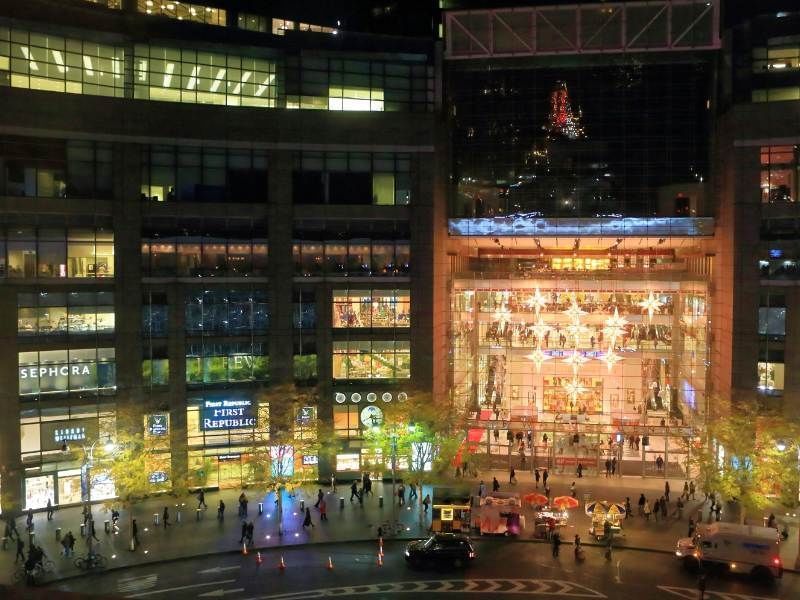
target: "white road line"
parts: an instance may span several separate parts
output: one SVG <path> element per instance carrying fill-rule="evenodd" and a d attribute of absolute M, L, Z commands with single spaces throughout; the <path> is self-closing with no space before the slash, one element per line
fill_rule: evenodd
<path fill-rule="evenodd" d="M 718 598 L 722 600 L 779 600 L 776 598 L 755 596 L 744 594 L 740 594 L 710 590 L 706 590 L 705 594 L 709 599 Z M 698 591 L 692 588 L 665 586 L 656 586 L 661 590 L 687 600 L 695 600 L 698 595 Z"/>
<path fill-rule="evenodd" d="M 216 585 L 221 585 L 235 582 L 236 578 L 227 580 L 216 581 L 175 587 L 149 591 L 127 596 L 127 598 L 138 598 L 152 595 L 165 593 L 200 587 L 204 587 Z"/>

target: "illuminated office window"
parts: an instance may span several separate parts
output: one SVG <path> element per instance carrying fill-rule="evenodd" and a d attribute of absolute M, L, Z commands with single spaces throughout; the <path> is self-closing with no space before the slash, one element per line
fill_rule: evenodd
<path fill-rule="evenodd" d="M 159 0 L 138 0 L 137 5 L 138 12 L 155 16 L 161 16 L 182 21 L 187 21 L 218 26 L 226 26 L 227 15 L 225 9 L 190 3 Z"/>

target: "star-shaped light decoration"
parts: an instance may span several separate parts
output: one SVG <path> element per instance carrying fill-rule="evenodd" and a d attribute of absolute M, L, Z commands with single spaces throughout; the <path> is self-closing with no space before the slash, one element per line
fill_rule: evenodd
<path fill-rule="evenodd" d="M 589 331 L 588 327 L 584 326 L 580 322 L 576 322 L 569 325 L 564 329 L 569 335 L 573 336 L 577 339 L 584 333 Z"/>
<path fill-rule="evenodd" d="M 625 328 L 628 324 L 628 321 L 623 317 L 619 316 L 617 307 L 615 307 L 613 316 L 604 321 L 605 325 L 603 332 L 605 336 L 609 338 L 610 343 L 612 347 L 615 340 Z"/>
<path fill-rule="evenodd" d="M 537 316 L 543 307 L 544 308 L 548 303 L 546 297 L 542 295 L 538 287 L 537 287 L 534 294 L 524 303 L 528 308 L 533 309 Z"/>
<path fill-rule="evenodd" d="M 611 372 L 616 363 L 624 359 L 619 355 L 614 353 L 611 346 L 607 352 L 600 357 L 598 357 L 598 360 L 604 361 L 608 368 L 608 371 Z"/>
<path fill-rule="evenodd" d="M 576 402 L 581 393 L 583 393 L 587 391 L 585 387 L 581 385 L 577 378 L 574 377 L 572 380 L 564 384 L 563 386 L 565 390 L 570 397 L 573 402 Z"/>
<path fill-rule="evenodd" d="M 552 328 L 544 322 L 541 316 L 539 316 L 532 326 L 529 326 L 528 329 L 533 332 L 537 339 L 542 339 Z"/>
<path fill-rule="evenodd" d="M 581 317 L 587 313 L 581 309 L 577 302 L 574 297 L 571 302 L 570 308 L 562 312 L 577 322 Z"/>
<path fill-rule="evenodd" d="M 655 312 L 659 312 L 664 303 L 660 301 L 657 297 L 655 297 L 652 291 L 650 291 L 647 299 L 644 300 L 638 303 L 638 307 L 639 306 L 644 309 L 648 312 L 649 319 L 652 320 L 652 317 Z"/>
<path fill-rule="evenodd" d="M 498 321 L 498 325 L 499 329 L 503 329 L 506 323 L 510 322 L 511 312 L 505 303 L 500 308 L 495 310 L 494 316 Z"/>
<path fill-rule="evenodd" d="M 563 362 L 571 365 L 573 369 L 573 373 L 576 374 L 580 367 L 585 363 L 590 360 L 576 350 L 573 350 L 572 354 L 571 354 L 566 358 L 562 359 L 562 363 Z"/>
<path fill-rule="evenodd" d="M 536 367 L 538 373 L 541 371 L 542 363 L 553 358 L 550 355 L 542 351 L 541 348 L 538 348 L 529 354 L 524 357 L 532 361 Z"/>

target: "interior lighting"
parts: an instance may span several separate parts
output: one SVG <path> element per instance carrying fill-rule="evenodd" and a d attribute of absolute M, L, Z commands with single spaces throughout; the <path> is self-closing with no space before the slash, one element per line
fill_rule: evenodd
<path fill-rule="evenodd" d="M 571 302 L 570 308 L 562 312 L 576 321 L 580 319 L 580 317 L 587 313 L 581 309 L 574 297 Z"/>
<path fill-rule="evenodd" d="M 66 69 L 61 51 L 56 50 L 52 50 L 53 58 L 55 62 L 60 73 L 65 73 L 67 69 Z"/>
<path fill-rule="evenodd" d="M 21 51 L 25 59 L 29 61 L 29 68 L 34 71 L 38 71 L 38 66 L 35 61 L 31 59 L 31 55 L 28 46 L 21 46 Z"/>
<path fill-rule="evenodd" d="M 652 320 L 652 317 L 655 312 L 659 312 L 663 304 L 659 299 L 654 296 L 652 291 L 650 291 L 647 299 L 644 300 L 638 303 L 638 307 L 639 306 L 644 309 L 648 312 L 649 319 Z"/>
<path fill-rule="evenodd" d="M 525 357 L 533 362 L 536 367 L 537 372 L 540 372 L 542 364 L 546 361 L 552 359 L 552 356 L 543 352 L 539 347 L 531 353 L 525 356 Z"/>
<path fill-rule="evenodd" d="M 83 55 L 83 62 L 86 73 L 89 76 L 93 76 L 93 65 L 91 61 L 91 57 L 87 55 Z"/>
<path fill-rule="evenodd" d="M 259 85 L 256 91 L 256 96 L 261 96 L 267 88 L 269 86 L 273 83 L 275 77 L 274 73 L 267 76 L 267 77 L 261 85 Z"/>
<path fill-rule="evenodd" d="M 537 287 L 533 295 L 527 300 L 525 304 L 530 308 L 534 310 L 537 315 L 542 308 L 546 307 L 548 303 L 547 299 L 542 295 L 538 287 Z"/>
<path fill-rule="evenodd" d="M 571 365 L 573 369 L 573 373 L 576 374 L 581 366 L 590 360 L 584 356 L 577 350 L 573 350 L 572 354 L 566 358 L 561 361 Z"/>
<path fill-rule="evenodd" d="M 245 71 L 242 75 L 241 82 L 237 83 L 232 93 L 234 95 L 239 95 L 241 90 L 241 85 L 249 80 L 252 75 L 252 71 Z"/>
<path fill-rule="evenodd" d="M 616 354 L 611 350 L 610 350 L 602 356 L 599 360 L 603 361 L 607 366 L 609 372 L 611 372 L 616 363 L 624 359 L 622 357 Z"/>
<path fill-rule="evenodd" d="M 538 339 L 542 339 L 552 328 L 544 322 L 541 316 L 539 316 L 536 322 L 531 326 L 529 328 L 534 334 Z"/>
<path fill-rule="evenodd" d="M 162 87 L 170 87 L 172 77 L 175 67 L 175 63 L 168 63 L 166 67 L 166 72 L 164 75 L 163 83 Z"/>
<path fill-rule="evenodd" d="M 192 90 L 196 88 L 197 84 L 197 78 L 199 67 L 197 66 L 193 66 L 190 78 L 187 84 L 187 89 Z"/>
<path fill-rule="evenodd" d="M 210 88 L 211 93 L 215 93 L 218 89 L 226 73 L 226 69 L 220 68 Z"/>

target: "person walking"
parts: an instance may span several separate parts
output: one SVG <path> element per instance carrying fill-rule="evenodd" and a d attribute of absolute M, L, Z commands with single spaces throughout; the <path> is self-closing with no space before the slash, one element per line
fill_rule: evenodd
<path fill-rule="evenodd" d="M 322 521 L 328 521 L 327 514 L 327 504 L 325 500 L 324 499 L 319 503 L 320 519 Z"/>
<path fill-rule="evenodd" d="M 71 529 L 64 537 L 62 540 L 62 544 L 64 551 L 64 556 L 67 557 L 71 556 L 72 550 L 74 547 L 75 539 Z"/>
<path fill-rule="evenodd" d="M 405 488 L 404 484 L 403 485 L 402 482 L 398 488 L 398 501 L 400 506 L 403 506 L 405 503 Z"/>
<path fill-rule="evenodd" d="M 631 506 L 630 499 L 629 497 L 626 497 L 625 502 L 626 518 L 630 517 L 632 514 L 632 510 Z"/>
<path fill-rule="evenodd" d="M 662 520 L 666 522 L 668 515 L 668 501 L 663 496 L 661 499 L 660 507 L 661 505 L 661 510 Z"/>
<path fill-rule="evenodd" d="M 721 518 L 721 502 L 716 504 L 716 506 L 714 510 L 716 517 L 716 521 L 719 522 Z"/>
<path fill-rule="evenodd" d="M 317 496 L 317 500 L 314 506 L 315 508 L 319 508 L 320 503 L 323 501 L 324 495 L 324 494 L 321 488 L 319 488 Z"/>
<path fill-rule="evenodd" d="M 331 473 L 330 479 L 331 491 L 336 494 L 336 478 L 335 473 Z"/>
<path fill-rule="evenodd" d="M 7 525 L 7 532 L 8 530 L 7 536 L 13 539 L 15 535 L 18 540 L 20 538 L 19 533 L 17 529 L 15 519 L 9 516 L 6 521 Z"/>
<path fill-rule="evenodd" d="M 688 481 L 685 481 L 684 483 L 682 495 L 687 501 L 689 498 L 689 490 Z"/>
<path fill-rule="evenodd" d="M 646 502 L 646 498 L 642 492 L 638 501 L 638 512 L 639 516 L 644 516 L 644 507 Z"/>
<path fill-rule="evenodd" d="M 90 534 L 93 539 L 98 542 L 100 541 L 96 535 L 95 522 L 93 519 L 89 521 L 89 526 Z"/>
<path fill-rule="evenodd" d="M 350 502 L 352 503 L 354 497 L 358 498 L 359 494 L 358 490 L 358 486 L 356 480 L 353 480 L 353 481 L 350 488 L 351 490 Z"/>
<path fill-rule="evenodd" d="M 245 507 L 246 499 L 244 492 L 242 492 L 238 499 L 239 504 L 239 508 L 238 515 L 242 517 L 246 516 L 246 511 Z M 276 502 L 277 504 L 277 497 Z"/>
<path fill-rule="evenodd" d="M 50 498 L 48 498 L 46 508 L 46 516 L 48 521 L 51 521 L 53 518 L 53 506 Z"/>
<path fill-rule="evenodd" d="M 675 514 L 679 520 L 682 520 L 682 517 L 684 506 L 683 496 L 682 496 L 678 498 L 676 505 L 676 509 Z"/>
<path fill-rule="evenodd" d="M 544 491 L 545 495 L 547 498 L 549 503 L 551 495 L 551 489 L 549 486 L 545 486 Z"/>
<path fill-rule="evenodd" d="M 429 494 L 426 494 L 423 500 L 422 505 L 423 503 L 424 512 L 427 513 L 431 500 Z"/>
<path fill-rule="evenodd" d="M 251 521 L 247 524 L 246 529 L 246 536 L 248 545 L 252 546 L 253 544 L 254 532 L 254 525 L 252 521 Z"/>
<path fill-rule="evenodd" d="M 539 471 L 538 468 L 534 470 L 535 483 L 535 487 L 538 489 L 539 484 L 541 476 Z"/>
<path fill-rule="evenodd" d="M 547 483 L 549 476 L 548 470 L 545 468 L 543 472 L 542 477 L 543 484 L 546 488 L 547 487 Z"/>
<path fill-rule="evenodd" d="M 243 520 L 241 526 L 241 534 L 239 542 L 239 545 L 243 543 L 247 536 L 247 528 L 248 530 L 247 522 Z"/>
<path fill-rule="evenodd" d="M 201 488 L 198 494 L 198 504 L 197 508 L 199 508 L 202 506 L 206 509 L 208 508 L 206 503 L 205 501 L 205 497 L 204 490 Z"/>
<path fill-rule="evenodd" d="M 413 500 L 418 498 L 416 486 L 416 482 L 412 481 L 411 481 L 409 485 L 410 490 L 408 499 L 410 503 Z"/>
<path fill-rule="evenodd" d="M 646 499 L 643 505 L 643 512 L 645 519 L 649 522 L 650 519 L 651 509 L 649 502 Z"/>
<path fill-rule="evenodd" d="M 224 520 L 225 503 L 224 503 L 222 499 L 219 500 L 217 516 L 218 520 Z"/>
<path fill-rule="evenodd" d="M 689 496 L 690 494 L 692 500 L 695 500 L 695 496 L 696 490 L 694 481 L 690 481 L 689 484 Z"/>
<path fill-rule="evenodd" d="M 163 516 L 163 525 L 165 529 L 170 525 L 169 522 L 169 511 L 167 506 L 164 507 Z"/>
<path fill-rule="evenodd" d="M 635 438 L 635 447 L 637 452 L 639 451 L 640 447 L 640 439 L 641 439 L 639 435 L 638 434 Z"/>
<path fill-rule="evenodd" d="M 133 519 L 132 522 L 131 534 L 133 545 L 133 549 L 139 546 L 138 527 L 136 519 Z"/>
<path fill-rule="evenodd" d="M 509 483 L 511 484 L 515 484 L 516 482 L 516 476 L 514 467 L 512 466 L 509 471 Z"/>
<path fill-rule="evenodd" d="M 496 492 L 500 490 L 500 485 L 496 477 L 493 477 L 493 482 L 492 486 L 493 492 Z"/>
<path fill-rule="evenodd" d="M 664 496 L 667 502 L 669 502 L 670 489 L 669 482 L 665 480 L 665 488 L 664 486 L 665 493 L 664 491 Z"/>
<path fill-rule="evenodd" d="M 369 476 L 367 474 L 366 477 L 362 486 L 362 490 L 364 494 L 367 494 L 371 496 L 373 495 L 372 488 L 372 482 Z"/>
<path fill-rule="evenodd" d="M 479 491 L 479 498 L 485 498 L 486 496 L 486 486 L 483 480 L 481 480 L 479 484 L 478 493 Z"/>
<path fill-rule="evenodd" d="M 570 491 L 571 497 L 576 498 L 576 485 L 574 481 L 573 481 L 570 487 Z"/>
<path fill-rule="evenodd" d="M 302 525 L 304 529 L 310 525 L 313 529 L 315 526 L 312 521 L 310 510 L 310 508 L 306 507 L 305 517 Z"/>
<path fill-rule="evenodd" d="M 19 536 L 17 539 L 17 547 L 15 559 L 15 565 L 20 559 L 24 563 L 26 559 L 24 552 L 25 544 Z"/>
<path fill-rule="evenodd" d="M 606 478 L 608 478 L 610 474 L 611 468 L 611 460 L 607 459 L 605 461 L 605 474 Z"/>
<path fill-rule="evenodd" d="M 688 529 L 688 533 L 687 537 L 692 538 L 694 535 L 696 527 L 695 522 L 693 518 L 689 518 Z"/>
<path fill-rule="evenodd" d="M 659 521 L 660 509 L 660 500 L 661 499 L 657 498 L 652 508 L 652 512 L 655 520 L 657 522 Z"/>
<path fill-rule="evenodd" d="M 29 508 L 27 512 L 26 525 L 28 532 L 31 532 L 33 529 L 33 509 Z"/>
<path fill-rule="evenodd" d="M 611 463 L 611 472 L 612 476 L 614 476 L 616 472 L 617 466 L 617 458 L 613 456 Z"/>
<path fill-rule="evenodd" d="M 559 550 L 561 543 L 560 536 L 557 532 L 552 535 L 552 556 L 556 559 L 559 555 Z"/>

